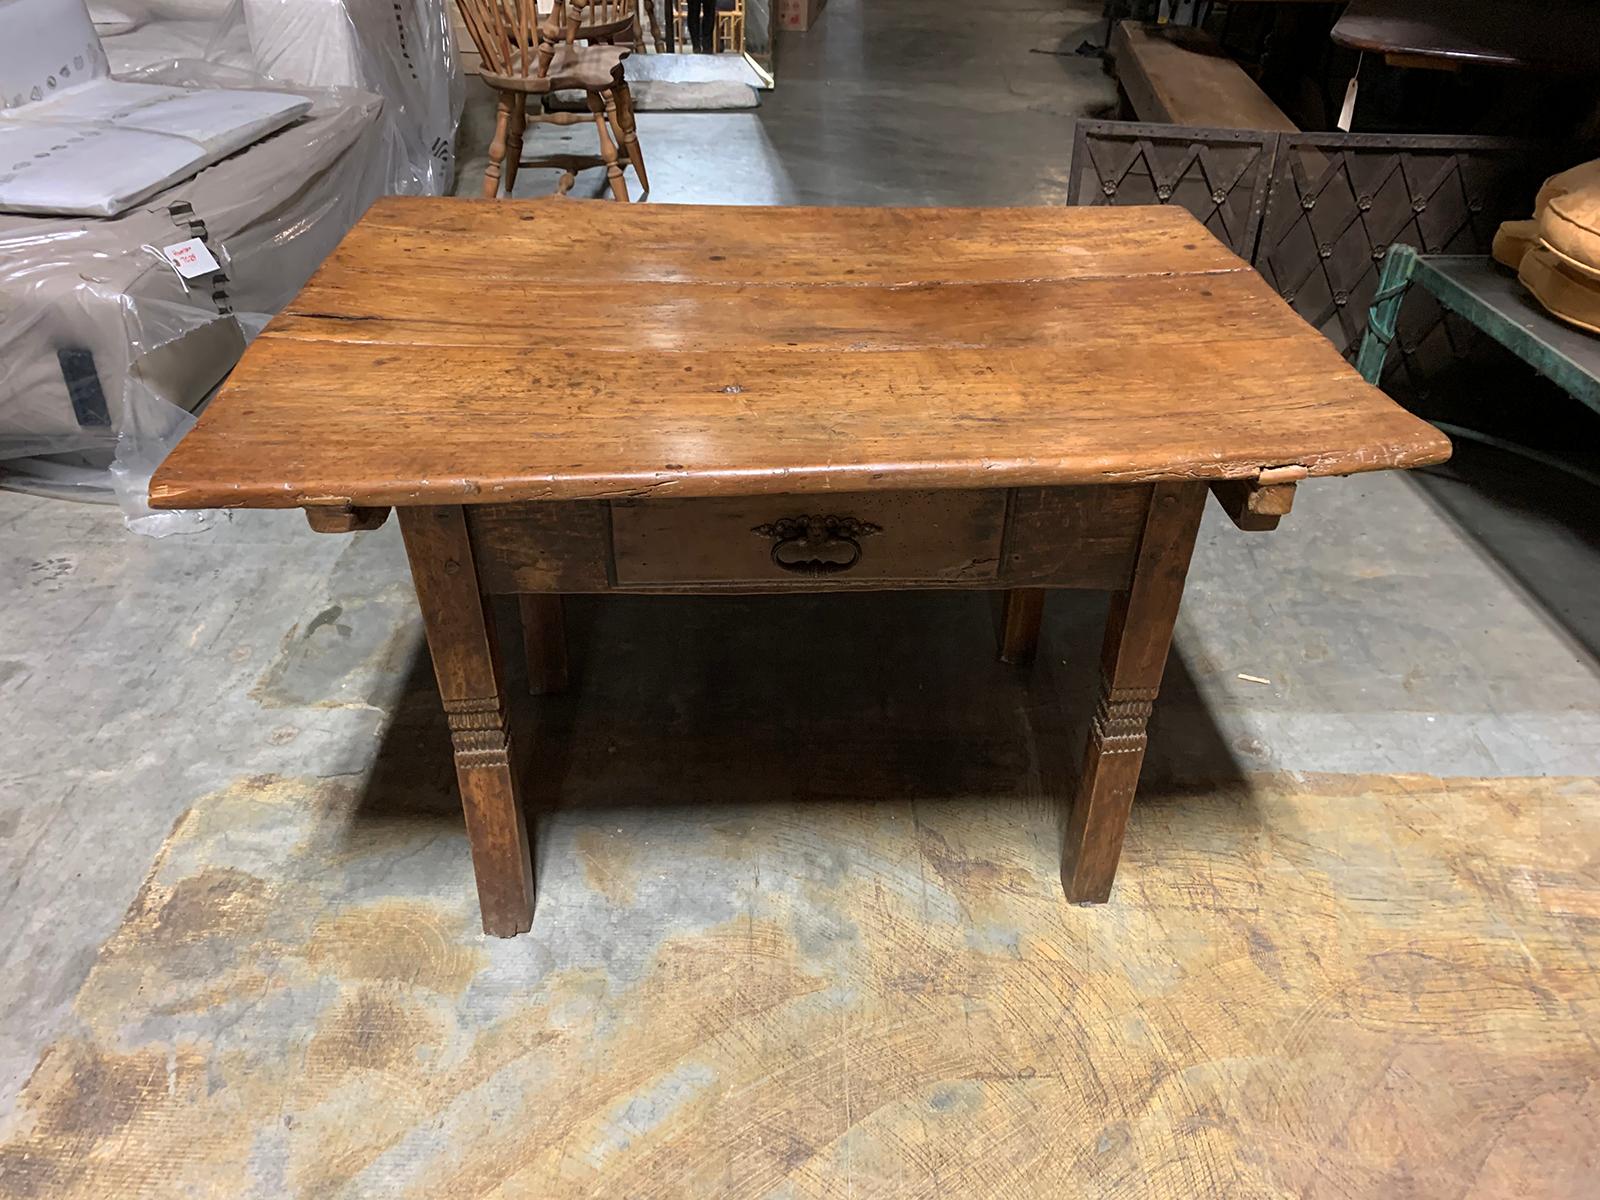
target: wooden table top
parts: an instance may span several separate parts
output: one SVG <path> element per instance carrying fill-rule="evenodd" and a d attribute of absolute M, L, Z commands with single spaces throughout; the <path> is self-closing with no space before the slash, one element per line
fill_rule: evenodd
<path fill-rule="evenodd" d="M 1600 73 L 1600 53 L 1593 35 L 1596 9 L 1591 0 L 1352 0 L 1331 31 L 1334 42 L 1365 51 L 1441 60 L 1446 63 L 1548 70 L 1565 73 Z"/>
<path fill-rule="evenodd" d="M 1312 476 L 1421 465 L 1447 457 L 1448 441 L 1367 384 L 1247 266 L 1180 208 L 760 208 L 387 198 L 374 205 L 297 298 L 252 345 L 220 394 L 151 481 L 153 507 L 279 507 L 782 493 L 917 487 L 1019 486 L 1254 477 L 1262 468 L 1303 465 Z"/>

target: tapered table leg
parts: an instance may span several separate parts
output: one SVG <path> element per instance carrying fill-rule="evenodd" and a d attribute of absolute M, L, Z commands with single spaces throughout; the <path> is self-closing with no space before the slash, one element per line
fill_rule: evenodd
<path fill-rule="evenodd" d="M 1032 662 L 1037 652 L 1046 591 L 1037 587 L 1008 590 L 1004 596 L 1004 613 L 999 657 L 1003 662 L 1014 665 L 1025 665 Z"/>
<path fill-rule="evenodd" d="M 506 938 L 531 929 L 534 891 L 530 840 L 516 779 L 503 683 L 504 673 L 490 607 L 481 591 L 463 509 L 454 506 L 399 509 L 399 516 L 451 736 L 485 933 Z"/>
<path fill-rule="evenodd" d="M 553 694 L 566 690 L 568 682 L 568 664 L 562 598 L 561 594 L 523 594 L 518 597 L 526 662 L 529 692 L 536 695 Z"/>
<path fill-rule="evenodd" d="M 1204 484 L 1155 484 L 1129 588 L 1113 595 L 1102 652 L 1102 686 L 1074 798 L 1065 818 L 1061 865 L 1064 890 L 1070 901 L 1100 903 L 1109 898 L 1147 742 L 1146 727 L 1161 681 L 1206 493 Z"/>

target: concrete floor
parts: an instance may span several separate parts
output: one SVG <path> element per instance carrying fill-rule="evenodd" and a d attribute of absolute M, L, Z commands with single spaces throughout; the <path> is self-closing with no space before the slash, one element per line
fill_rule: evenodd
<path fill-rule="evenodd" d="M 294 515 L 236 514 L 199 533 L 156 541 L 127 535 L 117 511 L 0 493 L 0 699 L 0 887 L 7 919 L 0 954 L 0 1121 L 46 1046 L 68 1025 L 71 1004 L 176 821 L 199 800 L 253 777 L 370 781 L 397 710 L 429 692 L 415 607 L 397 531 L 321 538 Z M 1600 757 L 1600 565 L 1593 494 L 1558 476 L 1535 479 L 1514 460 L 1468 448 L 1452 467 L 1421 477 L 1369 477 L 1309 484 L 1276 535 L 1242 535 L 1212 512 L 1203 530 L 1153 740 L 1150 770 L 1157 779 L 1222 779 L 1270 771 L 1487 777 L 1597 774 Z M 778 86 L 755 112 L 640 117 L 657 202 L 1031 204 L 1063 200 L 1071 118 L 1109 104 L 1113 91 L 1094 62 L 1062 55 L 1088 33 L 1098 4 L 1007 3 L 975 11 L 947 0 L 832 0 L 816 30 L 781 41 Z M 769 635 L 792 644 L 815 626 L 806 604 L 585 604 L 583 635 L 631 649 L 642 708 L 671 717 L 693 703 L 671 693 L 683 646 L 708 648 L 728 621 L 766 621 Z M 922 637 L 988 671 L 987 597 L 852 599 L 864 623 L 901 631 L 899 643 L 874 650 L 886 671 Z M 1100 602 L 1068 596 L 1048 614 L 1046 661 L 1025 702 L 1082 714 Z M 701 661 L 699 681 L 763 671 L 757 638 L 749 653 Z M 471 195 L 484 106 L 479 93 L 469 115 L 462 189 Z M 1034 771 L 1040 752 L 1025 722 L 1014 761 Z M 563 873 L 551 872 L 540 900 L 560 908 Z M 518 195 L 535 195 L 555 181 L 528 174 Z M 551 842 L 562 844 L 566 809 L 549 816 Z M 746 712 L 757 714 L 762 688 L 745 684 Z"/>
<path fill-rule="evenodd" d="M 911 0 L 841 0 L 806 35 L 780 34 L 777 88 L 764 94 L 760 110 L 695 115 L 641 113 L 638 127 L 656 202 L 774 204 L 930 204 L 1021 205 L 1064 201 L 1073 117 L 1109 109 L 1115 101 L 1115 86 L 1095 60 L 1073 56 L 1071 50 L 1101 29 L 1098 4 L 1055 0 L 1009 0 L 985 7 L 981 23 L 951 0 L 919 4 Z M 460 194 L 477 195 L 494 116 L 487 89 L 469 81 L 469 107 L 461 140 Z M 579 127 L 562 131 L 546 128 L 527 142 L 527 156 L 572 146 L 593 153 L 593 131 Z M 516 184 L 519 198 L 553 191 L 555 173 L 526 172 Z M 599 195 L 604 183 L 596 171 L 581 179 L 576 194 Z"/>

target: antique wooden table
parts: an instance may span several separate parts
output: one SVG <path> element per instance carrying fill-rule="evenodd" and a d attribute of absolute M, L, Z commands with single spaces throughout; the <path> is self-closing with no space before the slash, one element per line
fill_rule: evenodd
<path fill-rule="evenodd" d="M 1440 462 L 1449 443 L 1366 383 L 1251 270 L 1186 213 L 1174 208 L 869 209 L 733 208 L 392 198 L 376 203 L 287 310 L 274 319 L 150 486 L 153 506 L 300 508 L 323 533 L 373 528 L 397 507 L 450 729 L 486 932 L 507 936 L 530 929 L 535 889 L 490 596 L 520 595 L 532 687 L 547 690 L 563 682 L 562 593 L 753 593 L 901 588 L 1004 589 L 1003 658 L 1027 661 L 1037 637 L 1045 588 L 1103 588 L 1113 595 L 1101 661 L 1102 689 L 1076 791 L 1063 816 L 1062 878 L 1068 900 L 1107 900 L 1207 488 L 1242 528 L 1275 527 L 1301 478 Z"/>

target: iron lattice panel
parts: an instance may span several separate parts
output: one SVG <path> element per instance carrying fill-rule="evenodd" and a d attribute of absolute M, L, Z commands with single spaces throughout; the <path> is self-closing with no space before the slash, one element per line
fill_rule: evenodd
<path fill-rule="evenodd" d="M 1166 124 L 1081 120 L 1076 123 L 1067 203 L 1089 205 L 1129 205 L 1176 204 L 1192 213 L 1219 239 L 1247 261 L 1251 259 L 1258 239 L 1271 173 L 1276 134 L 1236 130 L 1194 129 Z"/>
<path fill-rule="evenodd" d="M 1385 250 L 1396 240 L 1430 254 L 1488 253 L 1496 227 L 1504 219 L 1528 215 L 1539 181 L 1553 169 L 1549 154 L 1535 144 L 1512 139 L 1337 133 L 1293 134 L 1081 119 L 1076 126 L 1067 202 L 1088 205 L 1175 203 L 1190 211 L 1234 251 L 1252 263 L 1301 316 L 1352 359 L 1360 343 Z M 1445 362 L 1481 352 L 1486 342 L 1471 326 L 1443 310 L 1431 296 L 1419 295 L 1406 303 L 1386 377 L 1414 387 Z"/>
<path fill-rule="evenodd" d="M 1255 266 L 1295 310 L 1352 359 L 1359 346 L 1386 250 L 1396 241 L 1412 245 L 1425 254 L 1487 254 L 1500 221 L 1527 213 L 1542 173 L 1534 167 L 1535 154 L 1528 143 L 1504 139 L 1356 134 L 1284 134 L 1279 137 Z M 1446 314 L 1431 297 L 1418 296 L 1403 307 L 1400 331 L 1388 372 L 1403 371 L 1409 384 L 1475 347 L 1480 339 L 1468 324 Z"/>

